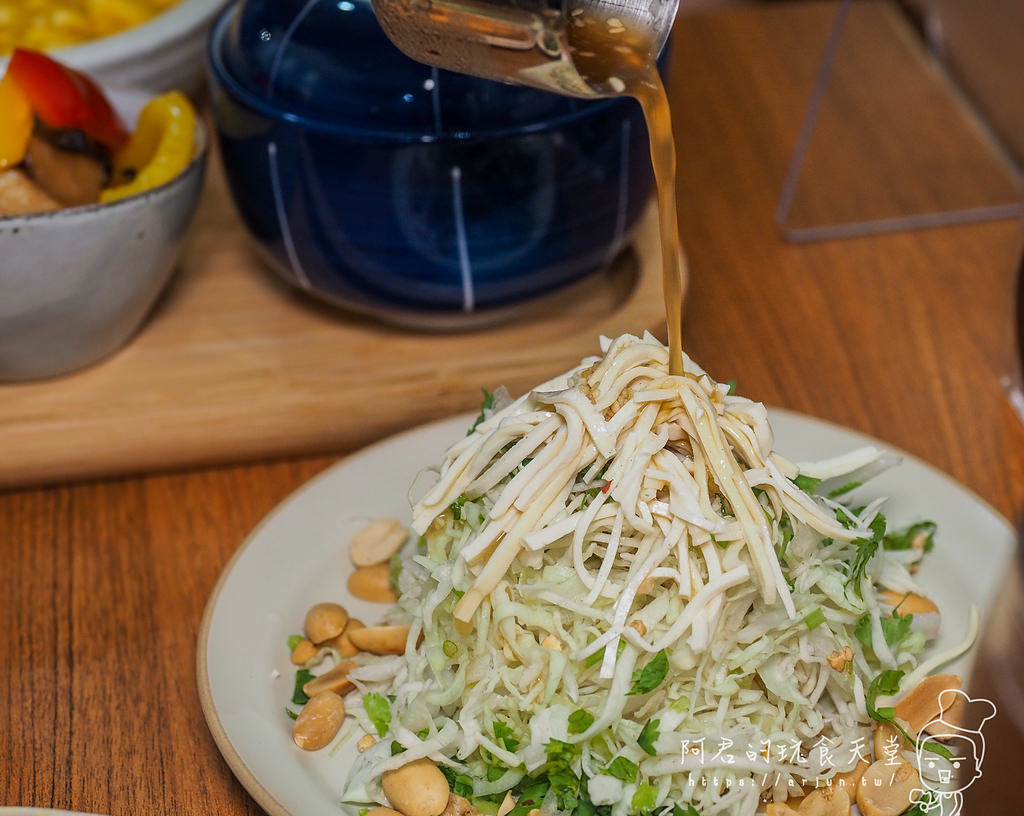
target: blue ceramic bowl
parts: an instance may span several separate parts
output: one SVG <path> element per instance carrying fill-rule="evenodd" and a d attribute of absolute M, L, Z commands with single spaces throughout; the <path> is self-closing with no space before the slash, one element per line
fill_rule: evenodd
<path fill-rule="evenodd" d="M 607 264 L 626 242 L 653 188 L 646 131 L 638 105 L 632 98 L 583 102 L 540 91 L 438 71 L 408 59 L 386 40 L 366 0 L 247 0 L 226 11 L 214 26 L 209 49 L 209 71 L 221 151 L 233 197 L 251 234 L 278 271 L 293 284 L 325 300 L 400 323 L 441 328 L 478 324 L 580 279 Z"/>

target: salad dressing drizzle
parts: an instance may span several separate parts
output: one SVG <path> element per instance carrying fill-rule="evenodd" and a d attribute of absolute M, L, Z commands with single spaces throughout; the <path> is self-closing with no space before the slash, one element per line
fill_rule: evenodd
<path fill-rule="evenodd" d="M 571 15 L 567 31 L 570 52 L 580 76 L 592 86 L 610 95 L 631 95 L 640 103 L 648 129 L 652 164 L 656 181 L 662 258 L 663 288 L 669 343 L 669 373 L 683 376 L 682 333 L 682 313 L 686 262 L 679 237 L 676 198 L 676 156 L 668 99 L 654 59 L 648 33 L 625 27 L 616 17 L 601 17 L 577 8 Z"/>

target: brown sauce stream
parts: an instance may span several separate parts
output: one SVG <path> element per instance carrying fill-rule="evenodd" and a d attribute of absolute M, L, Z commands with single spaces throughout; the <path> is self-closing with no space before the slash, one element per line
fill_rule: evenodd
<path fill-rule="evenodd" d="M 580 75 L 591 85 L 610 94 L 627 94 L 636 98 L 642 107 L 649 133 L 651 156 L 657 188 L 663 275 L 663 287 L 669 342 L 669 369 L 671 374 L 681 375 L 683 371 L 681 334 L 685 265 L 678 229 L 675 189 L 676 157 L 667 96 L 655 63 L 651 57 L 649 39 L 646 34 L 626 27 L 616 17 L 600 18 L 576 9 L 570 17 L 567 34 L 574 62 Z"/>

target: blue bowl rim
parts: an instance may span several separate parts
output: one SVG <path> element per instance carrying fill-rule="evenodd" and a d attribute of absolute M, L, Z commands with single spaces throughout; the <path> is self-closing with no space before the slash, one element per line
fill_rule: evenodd
<path fill-rule="evenodd" d="M 455 131 L 439 135 L 435 134 L 379 130 L 348 126 L 316 119 L 275 106 L 236 79 L 228 70 L 221 56 L 219 46 L 223 30 L 239 4 L 231 3 L 219 14 L 211 30 L 207 45 L 208 68 L 211 75 L 211 86 L 221 85 L 229 89 L 235 99 L 268 118 L 281 120 L 316 132 L 378 143 L 425 144 L 444 142 L 463 142 L 513 136 L 531 135 L 559 128 L 578 120 L 594 116 L 613 106 L 637 101 L 627 96 L 590 100 L 580 99 L 584 106 L 577 110 L 549 118 L 504 127 L 470 131 Z M 660 59 L 664 58 L 666 47 Z"/>

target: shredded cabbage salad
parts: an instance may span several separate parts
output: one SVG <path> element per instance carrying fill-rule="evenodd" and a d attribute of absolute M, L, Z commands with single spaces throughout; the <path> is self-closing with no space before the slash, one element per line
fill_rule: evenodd
<path fill-rule="evenodd" d="M 388 617 L 412 625 L 404 656 L 360 657 L 350 675 L 360 694 L 349 710 L 379 742 L 357 758 L 348 778 L 345 801 L 383 803 L 379 776 L 416 758 L 429 757 L 442 767 L 454 791 L 491 814 L 511 790 L 520 816 L 537 807 L 547 815 L 753 814 L 761 801 L 783 800 L 868 758 L 875 721 L 893 717 L 885 704 L 967 646 L 921 661 L 922 652 L 939 627 L 939 614 L 900 615 L 899 598 L 927 594 L 914 578 L 915 567 L 931 548 L 934 525 L 923 521 L 899 532 L 887 529 L 880 497 L 860 504 L 863 483 L 898 460 L 871 447 L 825 461 L 795 464 L 776 451 L 764 406 L 734 394 L 687 358 L 684 376 L 668 376 L 666 348 L 654 338 L 627 336 L 602 341 L 602 354 L 508 404 L 487 409 L 467 436 L 449 449 L 436 482 L 413 508 L 419 546 L 396 577 L 401 600 Z"/>

